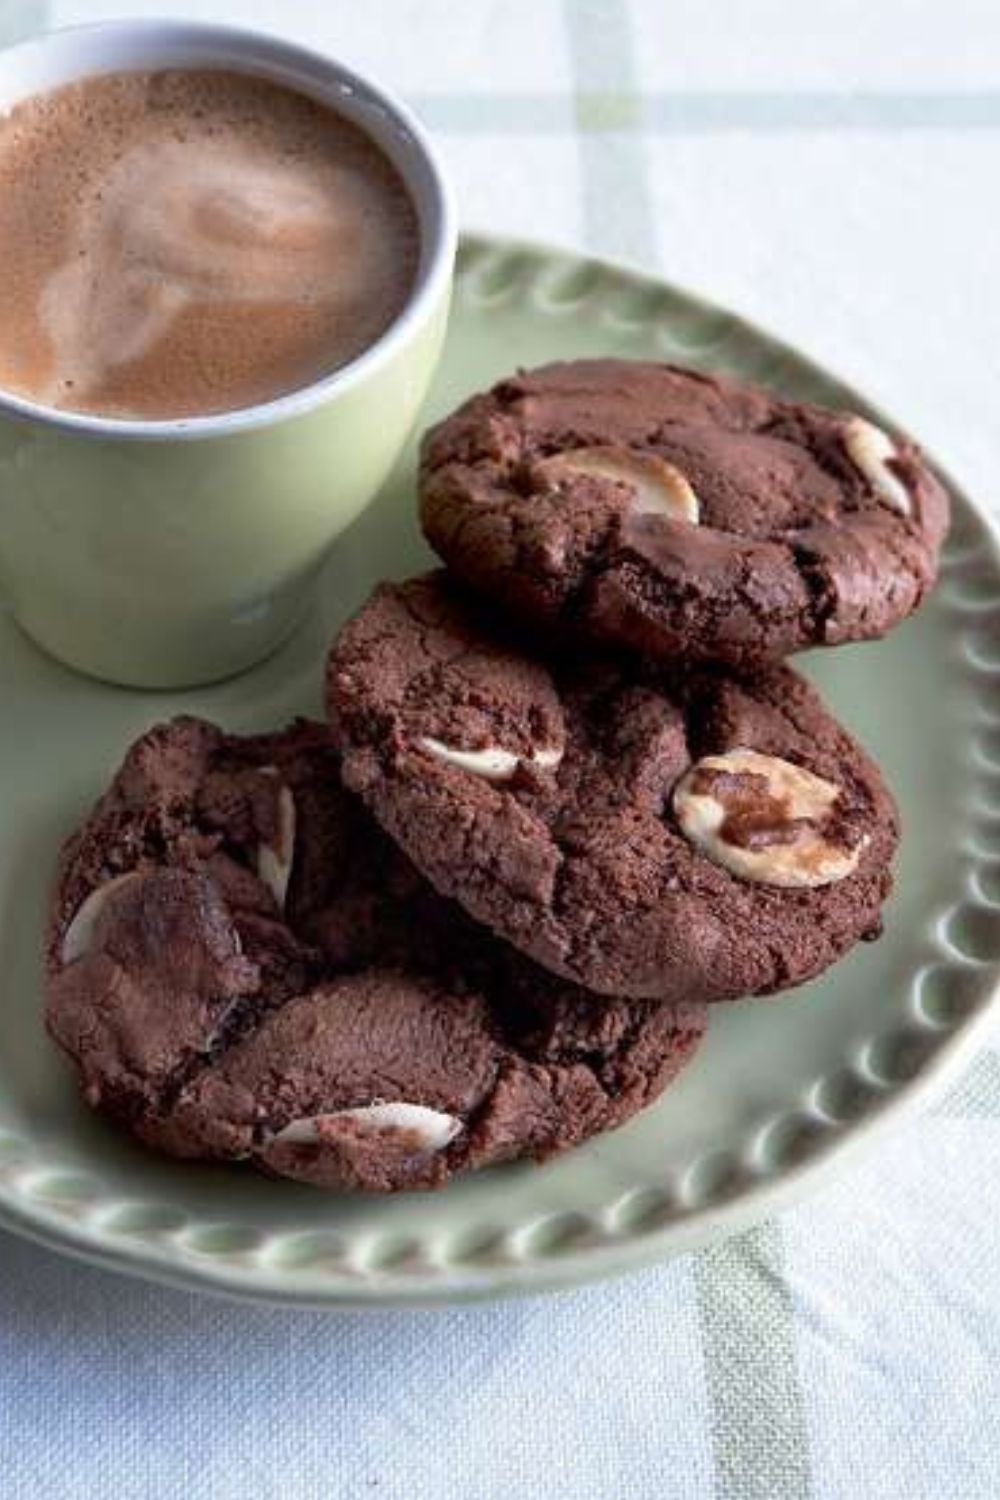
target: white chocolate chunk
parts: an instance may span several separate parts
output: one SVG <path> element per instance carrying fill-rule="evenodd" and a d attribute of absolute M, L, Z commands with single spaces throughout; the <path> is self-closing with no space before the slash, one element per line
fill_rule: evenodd
<path fill-rule="evenodd" d="M 860 416 L 853 416 L 846 425 L 844 431 L 844 443 L 849 456 L 856 467 L 870 483 L 882 499 L 894 509 L 905 516 L 911 515 L 912 507 L 910 494 L 906 486 L 888 466 L 888 461 L 896 457 L 898 451 L 893 441 L 884 431 Z"/>
<path fill-rule="evenodd" d="M 562 747 L 546 747 L 535 750 L 530 756 L 523 757 L 514 752 L 498 747 L 490 746 L 475 750 L 466 750 L 451 746 L 433 737 L 421 737 L 417 742 L 420 748 L 445 763 L 492 781 L 505 781 L 510 779 L 522 763 L 536 766 L 541 769 L 554 769 L 560 764 L 564 753 Z"/>
<path fill-rule="evenodd" d="M 706 756 L 694 764 L 675 787 L 673 809 L 684 835 L 710 858 L 743 880 L 788 888 L 825 886 L 843 879 L 856 869 L 862 850 L 869 841 L 867 835 L 851 850 L 830 842 L 821 830 L 840 794 L 839 786 L 785 760 L 748 749 L 735 749 L 723 754 Z M 806 825 L 792 830 L 789 842 L 765 842 L 753 848 L 726 838 L 726 821 L 735 811 L 745 815 L 753 809 L 754 791 L 743 787 L 729 791 L 723 786 L 698 789 L 699 773 L 708 771 L 733 776 L 752 776 L 760 779 L 760 814 L 780 834 L 781 825 L 806 820 Z"/>
<path fill-rule="evenodd" d="M 632 449 L 598 446 L 559 453 L 541 461 L 537 468 L 557 482 L 566 475 L 581 474 L 610 479 L 633 489 L 632 512 L 641 515 L 658 515 L 696 525 L 699 520 L 699 501 L 691 485 L 677 466 L 655 454 Z"/>
<path fill-rule="evenodd" d="M 519 764 L 520 758 L 516 753 L 490 746 L 475 750 L 466 750 L 451 746 L 433 737 L 421 737 L 418 741 L 420 747 L 439 760 L 490 780 L 503 781 L 513 776 Z"/>
<path fill-rule="evenodd" d="M 83 901 L 64 932 L 61 948 L 61 960 L 66 965 L 76 962 L 90 950 L 97 922 L 109 903 L 130 883 L 138 877 L 138 872 L 130 872 L 114 878 L 93 889 Z"/>
<path fill-rule="evenodd" d="M 434 1153 L 444 1149 L 456 1138 L 463 1128 L 461 1120 L 448 1114 L 417 1104 L 400 1101 L 378 1103 L 295 1120 L 274 1135 L 273 1141 L 292 1144 L 315 1144 L 323 1139 L 324 1127 L 348 1121 L 364 1136 L 376 1137 L 380 1134 L 402 1132 L 412 1141 L 414 1154 Z"/>
<path fill-rule="evenodd" d="M 296 835 L 296 811 L 293 795 L 287 787 L 281 786 L 278 797 L 278 828 L 274 846 L 263 844 L 259 847 L 257 857 L 257 870 L 259 878 L 271 891 L 280 910 L 284 910 L 294 859 Z"/>

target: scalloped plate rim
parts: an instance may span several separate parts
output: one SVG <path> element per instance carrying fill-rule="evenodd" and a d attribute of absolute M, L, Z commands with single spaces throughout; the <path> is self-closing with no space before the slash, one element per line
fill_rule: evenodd
<path fill-rule="evenodd" d="M 780 1177 L 748 1186 L 734 1201 L 693 1210 L 689 1217 L 652 1232 L 623 1235 L 619 1243 L 520 1263 L 492 1264 L 481 1271 L 451 1268 L 446 1275 L 394 1277 L 392 1287 L 380 1288 L 377 1273 L 369 1273 L 369 1285 L 345 1276 L 335 1282 L 276 1268 L 242 1269 L 237 1280 L 221 1256 L 193 1265 L 125 1243 L 96 1243 L 69 1223 L 53 1228 L 29 1220 L 3 1202 L 0 1186 L 0 1229 L 88 1265 L 180 1290 L 218 1296 L 239 1303 L 338 1312 L 384 1309 L 439 1309 L 458 1302 L 475 1303 L 556 1291 L 618 1278 L 656 1265 L 742 1231 L 801 1200 L 846 1163 L 854 1163 L 879 1144 L 885 1134 L 921 1112 L 971 1056 L 1000 1001 L 1000 978 L 997 974 L 981 1010 L 960 1025 L 913 1078 L 901 1084 L 840 1135 L 831 1138 L 807 1160 L 782 1169 Z"/>
<path fill-rule="evenodd" d="M 775 1175 L 742 1185 L 733 1200 L 699 1206 L 651 1230 L 629 1229 L 587 1248 L 490 1263 L 481 1269 L 455 1265 L 430 1273 L 369 1270 L 355 1279 L 344 1269 L 335 1277 L 323 1273 L 187 1252 L 186 1259 L 165 1243 L 134 1242 L 109 1230 L 85 1229 L 37 1200 L 24 1209 L 0 1176 L 0 1229 L 84 1263 L 179 1289 L 218 1295 L 237 1302 L 330 1311 L 432 1307 L 549 1291 L 606 1279 L 651 1266 L 737 1232 L 798 1201 L 876 1145 L 898 1125 L 922 1111 L 970 1059 L 1000 1008 L 1000 960 L 958 960 L 955 965 L 983 982 L 973 1010 L 945 1030 L 911 1077 L 886 1085 L 884 1095 L 868 1099 L 862 1116 L 838 1124 L 805 1159 L 780 1167 Z M 901 425 L 829 366 L 812 359 L 788 340 L 772 334 L 752 318 L 626 260 L 587 254 L 568 245 L 471 231 L 461 235 L 460 256 L 479 251 L 575 265 L 670 296 L 708 316 L 724 318 L 741 333 L 795 362 L 800 369 L 841 386 L 857 409 L 895 429 Z M 933 466 L 949 486 L 957 512 L 970 511 L 986 535 L 993 570 L 1000 583 L 1000 522 L 972 498 L 933 454 Z"/>

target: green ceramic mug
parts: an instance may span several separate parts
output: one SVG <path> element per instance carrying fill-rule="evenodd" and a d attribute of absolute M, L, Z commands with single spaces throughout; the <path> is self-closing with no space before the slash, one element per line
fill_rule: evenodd
<path fill-rule="evenodd" d="M 397 321 L 355 361 L 311 385 L 250 409 L 181 420 L 135 421 L 61 412 L 0 392 L 0 585 L 18 623 L 43 649 L 77 669 L 115 682 L 148 688 L 189 686 L 238 672 L 264 657 L 291 633 L 309 601 L 310 585 L 332 542 L 375 495 L 412 427 L 442 346 L 451 287 L 457 229 L 450 194 L 425 134 L 402 105 L 337 62 L 285 42 L 240 30 L 182 22 L 104 22 L 41 36 L 0 54 L 0 111 L 26 97 L 96 73 L 171 67 L 218 68 L 260 75 L 327 103 L 363 129 L 395 163 L 411 193 L 420 221 L 421 255 L 414 291 Z"/>

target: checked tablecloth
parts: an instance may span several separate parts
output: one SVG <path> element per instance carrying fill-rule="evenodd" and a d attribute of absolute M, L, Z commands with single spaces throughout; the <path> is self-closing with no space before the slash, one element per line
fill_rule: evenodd
<path fill-rule="evenodd" d="M 727 1243 L 620 1282 L 525 1302 L 439 1312 L 333 1316 L 253 1310 L 113 1278 L 0 1234 L 0 1500 L 794 1500 L 996 1500 L 1000 1485 L 1000 1029 L 954 1089 L 866 1162 L 786 1216 Z M 455 179 L 466 225 L 551 239 L 637 261 L 751 315 L 831 365 L 903 417 L 980 497 L 997 495 L 1000 320 L 1000 9 L 995 0 L 420 0 L 203 0 L 185 5 L 0 0 L 0 39 L 49 24 L 144 12 L 236 20 L 326 46 L 403 93 L 437 136 Z"/>

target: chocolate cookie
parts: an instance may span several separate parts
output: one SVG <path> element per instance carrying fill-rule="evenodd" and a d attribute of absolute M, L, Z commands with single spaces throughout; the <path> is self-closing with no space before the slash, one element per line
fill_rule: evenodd
<path fill-rule="evenodd" d="M 422 523 L 429 542 L 453 571 L 527 623 L 555 627 L 572 639 L 623 645 L 662 661 L 676 656 L 743 666 L 775 660 L 807 647 L 878 637 L 915 610 L 934 582 L 948 514 L 948 497 L 911 442 L 892 438 L 859 416 L 779 399 L 763 390 L 666 365 L 594 360 L 548 366 L 507 379 L 469 401 L 426 436 L 422 464 Z"/>
<path fill-rule="evenodd" d="M 343 777 L 437 889 L 549 970 L 602 993 L 708 1002 L 777 990 L 819 973 L 858 939 L 877 936 L 896 838 L 895 808 L 874 764 L 828 714 L 814 690 L 786 667 L 773 667 L 742 679 L 721 669 L 668 673 L 579 654 L 543 663 L 496 624 L 492 610 L 468 597 L 442 573 L 396 585 L 383 585 L 340 635 L 328 663 L 328 703 L 343 755 Z"/>
<path fill-rule="evenodd" d="M 150 1145 L 179 1157 L 245 1160 L 269 1171 L 326 1186 L 387 1190 L 438 1186 L 457 1172 L 519 1157 L 544 1158 L 622 1122 L 655 1098 L 691 1054 L 704 1028 L 703 1010 L 619 1001 L 606 1005 L 552 977 L 485 933 L 431 889 L 340 783 L 338 759 L 325 728 L 303 723 L 282 734 L 241 740 L 193 718 L 155 727 L 132 747 L 106 795 L 63 851 L 47 948 L 47 1024 L 53 1037 L 74 1063 L 87 1100 Z"/>

